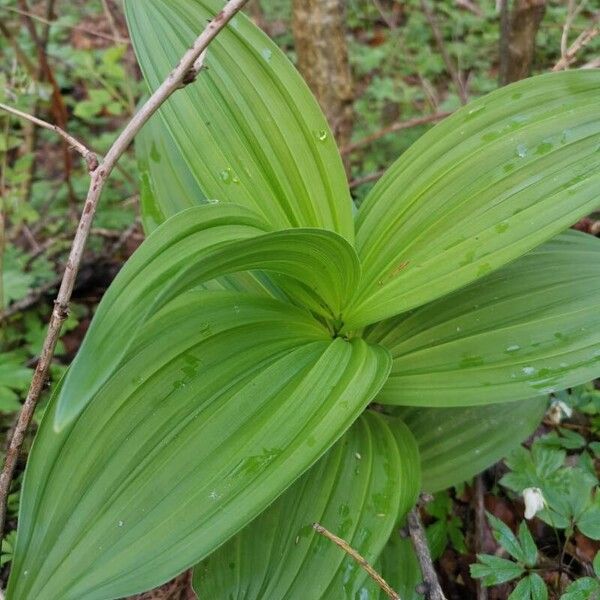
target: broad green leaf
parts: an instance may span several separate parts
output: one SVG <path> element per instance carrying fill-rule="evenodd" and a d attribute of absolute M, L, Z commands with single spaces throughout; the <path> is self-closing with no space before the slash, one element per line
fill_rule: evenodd
<path fill-rule="evenodd" d="M 561 595 L 560 600 L 600 600 L 600 580 L 590 577 L 581 577 L 570 584 L 563 595 Z"/>
<path fill-rule="evenodd" d="M 395 315 L 445 295 L 506 264 L 554 236 L 597 207 L 600 181 L 600 122 L 599 118 L 600 70 L 575 70 L 538 76 L 507 86 L 469 104 L 424 134 L 386 173 L 362 204 L 358 215 L 356 244 L 364 269 L 364 277 L 353 309 L 347 316 L 347 327 L 351 329 Z"/>
<path fill-rule="evenodd" d="M 492 532 L 495 539 L 509 554 L 514 559 L 522 563 L 526 563 L 526 556 L 520 542 L 512 531 L 509 526 L 505 524 L 502 520 L 487 512 L 487 518 L 492 528 Z"/>
<path fill-rule="evenodd" d="M 402 519 L 413 507 L 417 501 L 421 488 L 421 459 L 417 440 L 407 426 L 400 418 L 385 416 L 388 425 L 395 437 L 400 454 L 403 459 L 403 471 L 401 488 L 403 492 L 400 501 L 398 511 L 398 517 Z"/>
<path fill-rule="evenodd" d="M 487 586 L 497 585 L 515 579 L 524 573 L 523 567 L 509 560 L 492 555 L 478 554 L 477 558 L 479 562 L 470 566 L 470 573 L 473 578 L 481 578 L 484 585 Z"/>
<path fill-rule="evenodd" d="M 171 216 L 185 209 L 208 202 L 163 121 L 160 114 L 155 114 L 135 137 L 135 147 L 140 179 L 140 205 L 145 233 L 149 233 Z"/>
<path fill-rule="evenodd" d="M 507 404 L 494 404 L 478 407 L 430 408 L 403 408 L 393 411 L 405 421 L 417 441 L 421 458 L 422 484 L 424 491 L 434 493 L 468 480 L 506 456 L 523 441 L 534 432 L 543 417 L 547 404 L 547 399 L 541 397 Z"/>
<path fill-rule="evenodd" d="M 119 273 L 102 300 L 77 356 L 67 374 L 57 403 L 56 422 L 58 428 L 73 418 L 117 366 L 139 328 L 149 316 L 179 294 L 207 280 L 233 272 L 251 269 L 264 269 L 285 275 L 298 282 L 289 287 L 292 293 L 300 292 L 305 303 L 312 299 L 312 309 L 334 318 L 340 314 L 345 302 L 352 294 L 359 276 L 359 267 L 355 252 L 344 239 L 332 232 L 316 229 L 295 229 L 266 233 L 264 223 L 250 210 L 230 204 L 221 206 L 209 205 L 189 209 L 172 217 L 148 237 Z"/>
<path fill-rule="evenodd" d="M 508 600 L 547 600 L 548 596 L 548 591 L 544 581 L 537 573 L 531 573 L 519 581 L 519 582 L 508 598 Z"/>
<path fill-rule="evenodd" d="M 424 598 L 423 594 L 417 592 L 417 588 L 423 581 L 421 570 L 410 538 L 401 536 L 396 530 L 391 536 L 381 555 L 379 563 L 379 571 L 384 579 L 400 596 L 401 600 L 420 600 Z M 366 596 L 364 600 L 385 600 L 389 597 L 376 587 L 378 593 Z M 363 600 L 362 596 L 358 597 Z"/>
<path fill-rule="evenodd" d="M 199 598 L 259 600 L 287 600 L 355 598 L 367 576 L 366 572 L 337 546 L 314 531 L 312 524 L 317 522 L 346 541 L 370 563 L 374 563 L 387 541 L 396 521 L 405 486 L 411 484 L 410 473 L 419 467 L 416 452 L 403 453 L 384 418 L 376 413 L 366 412 L 331 450 L 252 523 L 195 568 L 194 573 L 194 586 Z"/>
<path fill-rule="evenodd" d="M 279 48 L 243 14 L 238 14 L 211 44 L 206 57 L 207 68 L 199 74 L 197 81 L 174 94 L 159 111 L 206 197 L 242 205 L 254 210 L 276 229 L 291 227 L 320 227 L 337 232 L 351 242 L 354 236 L 351 201 L 346 178 L 335 140 L 317 103 L 305 83 Z M 131 37 L 142 71 L 150 89 L 156 89 L 204 27 L 205 23 L 222 9 L 222 0 L 147 0 L 143 2 L 127 0 L 125 7 Z"/>
<path fill-rule="evenodd" d="M 547 394 L 592 379 L 600 373 L 600 240 L 586 234 L 570 231 L 541 246 L 520 259 L 468 287 L 399 317 L 381 323 L 373 327 L 366 337 L 387 347 L 395 358 L 392 373 L 380 396 L 382 403 L 427 406 L 455 406 L 503 402 Z"/>
<path fill-rule="evenodd" d="M 390 363 L 387 351 L 359 340 L 331 339 L 329 331 L 306 311 L 276 300 L 234 293 L 193 290 L 170 302 L 143 327 L 125 359 L 73 422 L 57 432 L 54 427 L 56 396 L 50 406 L 36 438 L 25 476 L 13 570 L 8 591 L 11 600 L 80 600 L 102 600 L 118 598 L 152 588 L 206 557 L 257 516 L 342 435 L 374 396 L 387 375 Z M 93 369 L 93 355 L 84 364 Z"/>
<path fill-rule="evenodd" d="M 524 563 L 533 568 L 537 563 L 538 557 L 538 552 L 536 544 L 528 527 L 526 521 L 522 521 L 519 526 L 518 535 L 520 544 L 523 550 L 524 558 Z"/>

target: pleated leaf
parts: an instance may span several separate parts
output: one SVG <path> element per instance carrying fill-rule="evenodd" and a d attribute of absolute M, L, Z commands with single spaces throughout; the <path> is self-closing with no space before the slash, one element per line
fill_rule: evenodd
<path fill-rule="evenodd" d="M 515 262 L 461 290 L 404 315 L 381 323 L 374 327 L 366 337 L 389 348 L 394 360 L 392 373 L 378 400 L 390 404 L 424 406 L 459 406 L 511 401 L 549 393 L 588 381 L 600 374 L 600 240 L 586 234 L 570 231 L 541 246 Z"/>
<path fill-rule="evenodd" d="M 305 83 L 285 56 L 271 40 L 244 15 L 240 13 L 211 44 L 206 59 L 207 69 L 200 73 L 197 81 L 179 91 L 161 108 L 160 112 L 182 154 L 206 197 L 239 204 L 255 210 L 276 229 L 291 227 L 320 227 L 334 231 L 351 241 L 354 235 L 350 197 L 345 174 L 336 144 L 321 110 Z M 125 5 L 130 33 L 139 63 L 150 89 L 158 86 L 199 34 L 206 22 L 222 9 L 221 0 L 146 0 L 142 2 L 128 0 Z"/>
<path fill-rule="evenodd" d="M 130 595 L 156 586 L 204 558 L 253 519 L 311 465 L 343 434 L 364 409 L 386 378 L 390 364 L 387 351 L 358 340 L 331 339 L 328 331 L 305 311 L 274 300 L 227 292 L 194 290 L 180 296 L 160 311 L 139 333 L 125 360 L 71 424 L 56 432 L 53 426 L 56 398 L 52 402 L 36 438 L 26 472 L 13 567 L 8 592 L 10 600 L 106 600 Z M 380 498 L 382 511 L 388 512 L 388 500 Z M 379 448 L 386 440 L 370 440 Z M 391 455 L 389 466 L 395 466 L 398 459 Z M 397 493 L 384 486 L 385 493 Z"/>
<path fill-rule="evenodd" d="M 418 478 L 419 461 L 414 439 L 410 438 L 405 444 L 412 443 L 412 451 L 403 452 L 383 417 L 367 411 L 332 449 L 250 525 L 195 568 L 194 573 L 194 586 L 199 598 L 242 600 L 320 600 L 356 597 L 367 576 L 365 571 L 333 543 L 315 532 L 311 524 L 318 522 L 347 541 L 371 563 L 375 561 L 386 543 L 395 524 L 400 506 L 408 500 L 414 501 L 413 487 Z"/>
<path fill-rule="evenodd" d="M 547 397 L 539 397 L 516 402 L 472 407 L 437 408 L 401 408 L 394 413 L 403 419 L 417 441 L 421 462 L 423 491 L 434 493 L 468 480 L 505 457 L 533 433 L 541 421 L 548 405 Z"/>
<path fill-rule="evenodd" d="M 357 246 L 364 270 L 364 279 L 355 305 L 346 320 L 349 329 L 375 322 L 431 301 L 491 272 L 554 236 L 597 207 L 600 182 L 600 70 L 575 70 L 534 77 L 503 88 L 471 103 L 424 134 L 389 170 L 373 189 L 362 205 L 357 218 Z"/>
<path fill-rule="evenodd" d="M 153 116 L 137 135 L 135 139 L 135 147 L 140 179 L 140 207 L 145 232 L 149 233 L 171 216 L 185 209 L 208 202 L 159 114 Z"/>
<path fill-rule="evenodd" d="M 212 278 L 236 271 L 261 268 L 285 275 L 297 282 L 290 286 L 291 293 L 301 293 L 303 301 L 317 311 L 335 318 L 353 292 L 359 277 L 359 267 L 356 255 L 348 243 L 335 233 L 316 229 L 296 229 L 265 233 L 266 226 L 258 216 L 245 208 L 229 205 L 208 205 L 189 209 L 174 216 L 157 229 L 142 245 L 126 264 L 108 290 L 99 306 L 92 324 L 66 377 L 58 401 L 56 414 L 57 426 L 62 426 L 75 416 L 119 363 L 138 329 L 151 314 L 180 293 Z"/>

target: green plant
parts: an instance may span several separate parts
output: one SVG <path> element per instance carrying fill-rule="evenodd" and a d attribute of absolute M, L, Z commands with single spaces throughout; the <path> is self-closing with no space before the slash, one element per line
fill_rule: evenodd
<path fill-rule="evenodd" d="M 516 84 L 474 102 L 431 130 L 396 162 L 368 196 L 355 218 L 339 153 L 322 114 L 303 82 L 271 41 L 240 14 L 212 44 L 200 80 L 174 95 L 142 133 L 143 204 L 148 228 L 157 227 L 121 271 L 100 304 L 77 357 L 56 390 L 33 445 L 23 487 L 18 532 L 8 593 L 10 599 L 114 598 L 148 589 L 197 563 L 196 584 L 218 586 L 236 573 L 232 586 L 247 598 L 331 597 L 331 589 L 364 594 L 366 576 L 309 528 L 315 517 L 343 533 L 361 553 L 376 562 L 396 522 L 407 511 L 428 471 L 418 452 L 424 435 L 393 416 L 365 410 L 374 398 L 382 404 L 420 406 L 430 419 L 453 407 L 520 401 L 521 418 L 529 424 L 540 411 L 539 402 L 526 400 L 591 379 L 599 371 L 598 239 L 563 230 L 596 206 L 600 137 L 597 110 L 600 73 L 593 71 L 552 74 Z M 220 9 L 217 0 L 131 0 L 125 3 L 132 39 L 148 86 L 154 89 L 185 50 L 199 25 Z M 249 561 L 263 557 L 251 528 L 268 529 L 275 543 L 282 512 L 290 529 L 281 536 L 277 556 L 254 567 Z M 481 469 L 498 458 L 483 438 L 468 441 Z M 472 475 L 454 447 L 446 459 L 456 483 Z M 496 427 L 513 422 L 510 403 L 495 415 Z M 242 552 L 233 562 L 219 549 L 224 543 Z M 297 576 L 303 588 L 286 595 Z M 447 437 L 434 435 L 431 442 L 443 446 Z"/>

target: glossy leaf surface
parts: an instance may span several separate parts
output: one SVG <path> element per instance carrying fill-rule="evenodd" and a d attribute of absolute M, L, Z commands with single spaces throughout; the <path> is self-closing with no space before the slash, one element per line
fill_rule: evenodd
<path fill-rule="evenodd" d="M 461 290 L 404 315 L 379 324 L 370 331 L 366 338 L 388 347 L 394 359 L 393 371 L 379 398 L 382 403 L 425 406 L 458 406 L 511 401 L 541 395 L 587 381 L 597 376 L 600 368 L 600 240 L 588 235 L 572 231 L 558 237 L 504 268 Z"/>
<path fill-rule="evenodd" d="M 403 419 L 417 441 L 421 460 L 423 491 L 434 493 L 468 480 L 506 456 L 534 432 L 542 419 L 548 404 L 545 396 L 503 404 L 491 404 L 486 406 L 444 408 L 402 408 L 394 412 Z"/>
<path fill-rule="evenodd" d="M 290 289 L 302 291 L 304 301 L 312 300 L 312 309 L 334 316 L 340 313 L 345 302 L 352 294 L 359 276 L 359 266 L 355 253 L 346 241 L 336 234 L 322 230 L 295 229 L 266 233 L 264 223 L 252 212 L 234 205 L 205 205 L 179 213 L 167 221 L 148 238 L 125 265 L 102 300 L 77 356 L 66 376 L 57 404 L 57 425 L 62 426 L 76 415 L 118 364 L 138 329 L 150 315 L 179 294 L 207 280 L 233 272 L 261 268 L 285 275 L 298 282 Z"/>
<path fill-rule="evenodd" d="M 276 229 L 291 227 L 320 227 L 337 232 L 351 241 L 354 235 L 351 204 L 346 177 L 334 138 L 318 105 L 305 83 L 279 48 L 243 14 L 238 14 L 211 44 L 206 57 L 207 69 L 200 73 L 196 82 L 177 92 L 161 109 L 161 114 L 206 197 L 239 204 L 255 210 Z M 125 5 L 130 33 L 139 62 L 149 87 L 155 89 L 177 62 L 196 37 L 203 24 L 222 9 L 221 0 L 128 0 Z"/>
<path fill-rule="evenodd" d="M 185 209 L 208 202 L 162 119 L 160 114 L 155 114 L 135 137 L 135 147 L 140 179 L 140 207 L 145 233 L 149 233 L 171 216 Z"/>
<path fill-rule="evenodd" d="M 144 326 L 120 366 L 73 422 L 57 433 L 53 427 L 56 398 L 43 421 L 28 464 L 21 507 L 19 531 L 9 591 L 10 599 L 63 600 L 99 600 L 125 596 L 157 586 L 206 556 L 253 519 L 334 443 L 361 413 L 386 378 L 390 364 L 387 352 L 358 340 L 331 339 L 328 331 L 305 311 L 271 299 L 202 290 L 188 292 L 167 305 Z"/>
<path fill-rule="evenodd" d="M 403 443 L 414 445 L 408 452 L 403 452 L 383 417 L 367 411 L 332 449 L 250 525 L 195 568 L 194 586 L 199 598 L 227 598 L 231 600 L 320 600 L 356 597 L 367 576 L 366 572 L 333 543 L 314 531 L 311 524 L 317 522 L 348 542 L 370 562 L 374 562 L 384 546 L 395 524 L 400 506 L 406 503 L 408 496 L 414 501 L 414 480 L 418 481 L 419 462 L 415 442 L 411 438 Z"/>
<path fill-rule="evenodd" d="M 348 315 L 347 326 L 351 329 L 403 312 L 455 290 L 511 261 L 557 234 L 597 207 L 600 182 L 600 123 L 599 118 L 600 70 L 575 70 L 535 77 L 507 86 L 469 104 L 427 132 L 391 167 L 362 204 L 357 219 L 357 248 L 363 264 L 364 279 L 352 313 Z"/>

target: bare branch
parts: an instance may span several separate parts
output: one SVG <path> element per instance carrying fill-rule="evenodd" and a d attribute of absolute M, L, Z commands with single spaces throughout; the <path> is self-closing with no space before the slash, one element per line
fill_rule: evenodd
<path fill-rule="evenodd" d="M 316 532 L 322 535 L 337 545 L 362 567 L 373 580 L 386 594 L 391 600 L 401 600 L 399 594 L 390 587 L 389 585 L 373 567 L 369 564 L 365 558 L 349 545 L 346 541 L 332 533 L 323 526 L 318 523 L 312 524 Z"/>
<path fill-rule="evenodd" d="M 8 6 L 0 6 L 0 10 L 6 10 L 18 14 L 22 16 L 26 16 L 45 25 L 77 31 L 100 38 L 117 43 L 130 44 L 130 40 L 119 38 L 115 38 L 111 36 L 95 30 L 81 26 L 73 25 L 73 26 L 51 20 L 49 18 L 45 18 L 31 12 L 22 10 L 16 7 Z"/>
<path fill-rule="evenodd" d="M 465 85 L 455 64 L 446 49 L 443 37 L 438 25 L 432 8 L 427 0 L 421 0 L 422 9 L 430 26 L 440 53 L 444 62 L 457 90 L 462 105 L 468 103 L 468 97 Z"/>
<path fill-rule="evenodd" d="M 573 63 L 576 58 L 577 53 L 593 39 L 600 34 L 600 26 L 598 22 L 600 19 L 600 15 L 596 15 L 593 20 L 595 25 L 583 31 L 575 40 L 552 69 L 552 71 L 558 71 L 566 69 Z"/>
<path fill-rule="evenodd" d="M 95 153 L 88 149 L 85 145 L 58 126 L 47 122 L 34 116 L 7 105 L 0 102 L 0 109 L 20 118 L 28 121 L 38 126 L 54 132 L 61 136 L 64 140 L 84 158 L 90 172 L 94 171 L 98 165 L 98 159 Z"/>
<path fill-rule="evenodd" d="M 370 135 L 355 142 L 349 144 L 341 148 L 341 154 L 347 154 L 367 145 L 389 134 L 425 124 L 439 121 L 450 115 L 452 112 L 438 112 L 428 116 L 414 118 L 403 121 L 396 122 Z"/>
<path fill-rule="evenodd" d="M 484 498 L 485 491 L 482 477 L 482 473 L 476 477 L 475 484 L 475 532 L 476 536 L 475 545 L 475 549 L 478 554 L 484 551 L 483 537 L 486 529 L 486 524 Z M 477 581 L 477 600 L 488 600 L 488 592 L 487 588 L 479 578 Z"/>
<path fill-rule="evenodd" d="M 437 577 L 427 542 L 425 530 L 421 521 L 419 514 L 419 504 L 407 514 L 407 521 L 409 533 L 423 576 L 426 588 L 426 592 L 425 597 L 429 600 L 446 600 Z"/>
<path fill-rule="evenodd" d="M 125 127 L 113 144 L 100 164 L 91 174 L 90 185 L 75 237 L 73 241 L 42 349 L 27 396 L 20 411 L 15 429 L 9 445 L 0 479 L 0 540 L 2 540 L 6 518 L 6 501 L 19 454 L 40 395 L 46 381 L 62 325 L 68 314 L 69 303 L 97 205 L 105 183 L 120 157 L 124 153 L 135 136 L 147 121 L 174 92 L 195 80 L 202 62 L 198 60 L 209 44 L 227 24 L 243 7 L 247 0 L 229 0 L 220 13 L 210 21 L 191 47 L 183 56 L 178 64 Z"/>
<path fill-rule="evenodd" d="M 361 185 L 375 181 L 381 178 L 385 172 L 384 168 L 371 173 L 361 176 L 355 178 L 350 181 L 349 186 L 350 189 L 353 189 Z"/>

